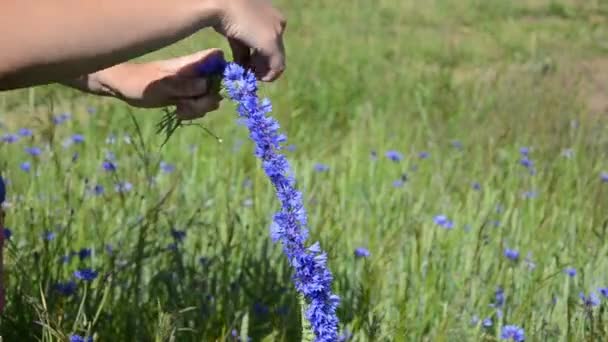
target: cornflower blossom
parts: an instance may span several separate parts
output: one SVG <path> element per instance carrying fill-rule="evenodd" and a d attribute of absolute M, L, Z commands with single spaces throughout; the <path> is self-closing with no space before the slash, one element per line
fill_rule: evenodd
<path fill-rule="evenodd" d="M 509 259 L 513 261 L 518 261 L 519 257 L 519 253 L 517 250 L 506 248 L 504 251 L 504 256 Z"/>
<path fill-rule="evenodd" d="M 525 334 L 523 329 L 517 326 L 513 325 L 506 325 L 502 327 L 500 338 L 506 340 L 511 340 L 517 342 L 521 342 L 525 340 Z"/>
<path fill-rule="evenodd" d="M 219 57 L 202 66 L 199 72 L 204 75 L 214 73 L 223 70 L 223 82 L 230 99 L 238 104 L 237 111 L 241 119 L 240 122 L 247 126 L 250 138 L 255 143 L 255 154 L 262 162 L 263 169 L 276 190 L 276 194 L 281 203 L 281 210 L 274 215 L 271 227 L 271 236 L 274 242 L 279 241 L 283 244 L 283 251 L 294 270 L 293 279 L 297 290 L 305 299 L 308 305 L 306 316 L 316 337 L 315 341 L 321 342 L 338 340 L 338 319 L 335 311 L 339 303 L 339 297 L 332 293 L 331 288 L 333 277 L 327 266 L 327 256 L 321 249 L 318 242 L 309 247 L 304 246 L 307 236 L 307 215 L 303 205 L 302 194 L 296 188 L 296 182 L 288 161 L 285 156 L 279 153 L 283 148 L 281 144 L 286 141 L 286 137 L 278 132 L 279 128 L 278 122 L 267 114 L 271 112 L 271 103 L 268 99 L 260 100 L 257 95 L 257 82 L 253 73 L 234 63 L 226 63 Z"/>

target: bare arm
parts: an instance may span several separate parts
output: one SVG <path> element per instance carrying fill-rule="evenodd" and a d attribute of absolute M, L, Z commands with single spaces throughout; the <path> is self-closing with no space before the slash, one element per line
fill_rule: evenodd
<path fill-rule="evenodd" d="M 12 89 L 78 78 L 158 49 L 182 39 L 205 27 L 215 25 L 219 19 L 220 5 L 215 0 L 79 0 L 0 0 L 0 12 L 2 16 L 0 23 L 0 90 Z"/>

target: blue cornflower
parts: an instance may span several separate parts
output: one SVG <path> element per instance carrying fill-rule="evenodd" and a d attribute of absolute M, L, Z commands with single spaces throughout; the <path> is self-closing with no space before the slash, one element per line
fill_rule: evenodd
<path fill-rule="evenodd" d="M 83 135 L 81 134 L 75 134 L 71 136 L 71 141 L 76 144 L 80 144 L 85 142 L 85 139 Z"/>
<path fill-rule="evenodd" d="M 180 242 L 182 242 L 186 236 L 186 231 L 182 230 L 177 230 L 173 228 L 171 230 L 171 234 L 174 239 Z"/>
<path fill-rule="evenodd" d="M 294 152 L 296 150 L 296 146 L 292 144 L 290 145 L 288 145 L 285 149 L 290 152 Z"/>
<path fill-rule="evenodd" d="M 281 203 L 281 210 L 274 215 L 271 227 L 271 236 L 274 241 L 281 241 L 283 250 L 295 272 L 293 278 L 296 289 L 305 299 L 307 303 L 306 316 L 316 337 L 317 342 L 336 341 L 338 337 L 338 321 L 336 310 L 339 303 L 339 297 L 333 294 L 331 288 L 333 277 L 327 266 L 327 257 L 317 242 L 306 249 L 305 244 L 307 237 L 307 215 L 303 204 L 302 195 L 296 188 L 296 183 L 288 160 L 280 154 L 281 144 L 286 141 L 286 137 L 279 133 L 279 123 L 268 114 L 272 109 L 270 101 L 266 99 L 260 101 L 257 95 L 257 82 L 253 73 L 245 70 L 237 64 L 231 63 L 224 68 L 224 84 L 230 99 L 238 104 L 237 111 L 249 131 L 249 136 L 255 145 L 255 154 L 262 162 L 262 168 L 275 188 L 277 196 Z M 220 69 L 225 66 L 217 63 L 216 68 Z"/>
<path fill-rule="evenodd" d="M 102 195 L 105 191 L 105 187 L 104 189 L 103 185 L 98 184 L 94 186 L 93 190 L 94 194 L 98 196 Z"/>
<path fill-rule="evenodd" d="M 539 194 L 535 191 L 525 191 L 522 195 L 525 199 L 529 199 L 536 198 L 538 195 Z"/>
<path fill-rule="evenodd" d="M 172 164 L 167 163 L 163 161 L 161 161 L 159 166 L 162 171 L 166 173 L 171 173 L 175 170 L 175 166 Z"/>
<path fill-rule="evenodd" d="M 81 269 L 74 272 L 74 276 L 78 279 L 86 281 L 91 281 L 95 279 L 98 275 L 98 272 L 93 270 L 90 268 L 83 268 L 85 269 Z"/>
<path fill-rule="evenodd" d="M 355 249 L 354 253 L 355 257 L 360 258 L 365 258 L 370 257 L 371 254 L 370 254 L 369 250 L 363 247 L 359 247 Z"/>
<path fill-rule="evenodd" d="M 55 125 L 59 125 L 69 120 L 70 118 L 70 114 L 68 113 L 61 113 L 61 114 L 53 116 L 52 120 Z"/>
<path fill-rule="evenodd" d="M 39 156 L 42 152 L 42 150 L 40 148 L 36 147 L 27 147 L 24 149 L 26 153 L 30 154 L 32 156 Z"/>
<path fill-rule="evenodd" d="M 401 179 L 400 179 L 393 181 L 393 187 L 397 187 L 395 188 L 402 187 L 404 185 L 404 181 Z"/>
<path fill-rule="evenodd" d="M 532 169 L 534 165 L 533 161 L 531 160 L 526 156 L 524 156 L 524 157 L 520 159 L 520 164 L 525 167 L 529 169 Z"/>
<path fill-rule="evenodd" d="M 481 184 L 477 182 L 473 182 L 472 185 L 471 185 L 474 190 L 479 191 L 481 190 Z"/>
<path fill-rule="evenodd" d="M 8 228 L 3 228 L 3 231 L 4 239 L 9 240 L 11 239 L 12 235 L 12 231 Z"/>
<path fill-rule="evenodd" d="M 122 181 L 124 182 L 120 182 L 115 185 L 115 190 L 118 192 L 124 193 L 128 192 L 132 190 L 133 186 L 130 182 L 126 181 Z"/>
<path fill-rule="evenodd" d="M 6 199 L 6 185 L 4 180 L 3 177 L 0 176 L 0 205 L 2 202 L 3 204 Z"/>
<path fill-rule="evenodd" d="M 504 251 L 504 256 L 513 261 L 518 261 L 519 257 L 519 251 L 512 249 L 506 248 Z"/>
<path fill-rule="evenodd" d="M 25 172 L 30 172 L 31 168 L 31 163 L 28 161 L 24 161 L 26 162 L 22 162 L 20 165 L 21 170 L 23 170 Z"/>
<path fill-rule="evenodd" d="M 605 183 L 608 183 L 608 172 L 601 172 L 600 177 L 601 181 Z"/>
<path fill-rule="evenodd" d="M 70 342 L 93 342 L 93 338 L 91 337 L 86 338 L 79 335 L 73 334 L 71 334 L 70 337 Z"/>
<path fill-rule="evenodd" d="M 520 154 L 525 157 L 528 157 L 529 156 L 530 148 L 528 147 L 521 147 L 520 150 Z"/>
<path fill-rule="evenodd" d="M 14 134 L 8 133 L 7 133 L 3 135 L 2 136 L 1 138 L 2 142 L 11 144 L 16 142 L 19 140 L 19 136 Z"/>
<path fill-rule="evenodd" d="M 116 164 L 111 161 L 107 160 L 105 160 L 102 165 L 104 169 L 104 170 L 109 171 L 116 171 L 117 167 L 116 168 Z"/>
<path fill-rule="evenodd" d="M 92 252 L 90 248 L 82 248 L 78 253 L 79 258 L 81 261 L 86 259 L 87 258 L 91 256 Z"/>
<path fill-rule="evenodd" d="M 521 342 L 525 340 L 525 334 L 523 329 L 515 325 L 506 325 L 502 327 L 500 338 L 505 340 L 509 340 L 509 339 L 515 342 Z"/>
<path fill-rule="evenodd" d="M 77 287 L 77 283 L 72 280 L 69 281 L 56 283 L 53 287 L 57 292 L 64 296 L 70 296 L 76 293 Z"/>
<path fill-rule="evenodd" d="M 589 308 L 597 306 L 600 304 L 600 300 L 595 292 L 591 292 L 588 297 L 583 292 L 579 292 L 579 297 L 583 303 L 583 305 Z"/>
<path fill-rule="evenodd" d="M 386 157 L 391 160 L 395 162 L 398 162 L 402 160 L 403 159 L 403 155 L 399 152 L 394 150 L 391 150 L 386 152 Z"/>
<path fill-rule="evenodd" d="M 599 288 L 598 291 L 603 297 L 608 298 L 608 287 L 602 287 L 604 288 Z"/>
<path fill-rule="evenodd" d="M 23 137 L 31 137 L 33 134 L 32 130 L 31 130 L 27 128 L 22 128 L 18 130 L 18 134 Z"/>
<path fill-rule="evenodd" d="M 56 235 L 56 233 L 50 231 L 46 231 L 42 236 L 43 239 L 47 241 L 51 241 L 55 239 Z"/>
<path fill-rule="evenodd" d="M 460 150 L 463 148 L 463 145 L 461 141 L 457 140 L 453 140 L 451 143 L 452 147 L 453 147 Z"/>
<path fill-rule="evenodd" d="M 495 307 L 502 307 L 505 301 L 504 289 L 502 287 L 498 287 L 496 291 L 495 292 L 495 304 L 494 302 Z"/>
<path fill-rule="evenodd" d="M 434 223 L 446 229 L 452 229 L 454 225 L 452 221 L 447 218 L 447 216 L 443 215 L 438 215 L 434 217 Z"/>
<path fill-rule="evenodd" d="M 314 166 L 314 170 L 317 172 L 324 172 L 329 171 L 329 166 L 321 163 L 316 163 Z"/>
<path fill-rule="evenodd" d="M 574 268 L 572 267 L 568 267 L 564 269 L 564 273 L 566 273 L 569 277 L 573 277 L 576 276 L 577 272 L 578 271 Z"/>
<path fill-rule="evenodd" d="M 426 159 L 428 158 L 430 154 L 428 152 L 424 151 L 423 151 L 418 154 L 418 155 L 420 159 Z"/>
<path fill-rule="evenodd" d="M 487 328 L 492 327 L 493 323 L 492 319 L 488 317 L 488 318 L 483 319 L 482 324 L 483 326 Z"/>

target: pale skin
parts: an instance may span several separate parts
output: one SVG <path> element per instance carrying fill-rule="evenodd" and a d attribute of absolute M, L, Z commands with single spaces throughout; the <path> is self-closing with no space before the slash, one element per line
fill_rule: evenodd
<path fill-rule="evenodd" d="M 146 63 L 133 63 L 129 60 L 172 44 L 210 26 L 228 39 L 234 61 L 253 70 L 261 81 L 272 82 L 282 74 L 285 68 L 285 57 L 283 38 L 286 22 L 281 13 L 264 0 L 17 0 L 0 0 L 0 91 L 57 83 L 72 87 L 91 94 L 115 97 L 133 106 L 148 108 L 175 105 L 179 119 L 194 119 L 218 108 L 222 97 L 209 86 L 208 80 L 195 72 L 196 66 L 217 54 L 224 55 L 219 49 L 204 50 L 188 56 Z M 2 260 L 3 240 L 1 208 L 0 211 L 0 314 L 4 306 L 4 295 Z"/>

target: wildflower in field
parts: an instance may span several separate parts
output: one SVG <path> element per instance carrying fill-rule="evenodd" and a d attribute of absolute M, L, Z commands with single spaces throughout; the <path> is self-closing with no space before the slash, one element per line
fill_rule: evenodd
<path fill-rule="evenodd" d="M 463 149 L 463 145 L 461 141 L 457 140 L 453 140 L 451 144 L 452 146 L 453 147 L 459 150 Z"/>
<path fill-rule="evenodd" d="M 355 257 L 360 258 L 365 258 L 370 257 L 371 254 L 370 254 L 369 250 L 363 247 L 359 247 L 355 249 L 354 253 Z"/>
<path fill-rule="evenodd" d="M 98 272 L 93 270 L 90 268 L 84 268 L 74 272 L 74 276 L 78 279 L 86 281 L 91 281 L 95 279 L 98 275 Z"/>
<path fill-rule="evenodd" d="M 75 144 L 81 144 L 85 142 L 85 139 L 83 135 L 81 134 L 75 134 L 70 137 L 71 141 Z"/>
<path fill-rule="evenodd" d="M 170 173 L 174 172 L 175 168 L 176 167 L 172 164 L 162 161 L 161 161 L 159 166 L 162 171 L 166 173 Z"/>
<path fill-rule="evenodd" d="M 579 292 L 579 297 L 583 303 L 584 306 L 588 308 L 594 307 L 599 305 L 600 301 L 596 293 L 592 291 L 587 297 L 583 292 Z"/>
<path fill-rule="evenodd" d="M 500 338 L 504 340 L 511 340 L 515 342 L 521 342 L 525 340 L 525 334 L 523 329 L 515 325 L 506 325 L 502 327 Z"/>
<path fill-rule="evenodd" d="M 513 261 L 518 261 L 519 259 L 519 251 L 512 249 L 506 248 L 504 251 L 504 256 L 509 259 Z"/>
<path fill-rule="evenodd" d="M 423 151 L 418 154 L 418 155 L 420 159 L 427 159 L 429 157 L 429 153 L 425 151 Z"/>
<path fill-rule="evenodd" d="M 102 164 L 103 169 L 110 172 L 115 171 L 116 171 L 117 168 L 115 163 L 111 161 L 107 160 L 105 160 Z"/>
<path fill-rule="evenodd" d="M 495 307 L 500 307 L 504 305 L 505 299 L 504 290 L 502 287 L 498 287 L 496 291 L 495 292 L 495 304 L 494 302 Z"/>
<path fill-rule="evenodd" d="M 31 168 L 31 163 L 28 161 L 24 161 L 26 162 L 22 162 L 20 165 L 21 170 L 25 172 L 30 172 Z"/>
<path fill-rule="evenodd" d="M 27 147 L 23 150 L 25 150 L 25 152 L 32 156 L 39 156 L 42 152 L 42 150 L 40 148 L 36 147 Z"/>
<path fill-rule="evenodd" d="M 56 235 L 56 233 L 50 231 L 46 231 L 48 232 L 43 233 L 42 238 L 46 241 L 51 241 L 55 239 Z"/>
<path fill-rule="evenodd" d="M 5 241 L 6 240 L 10 240 L 12 236 L 12 231 L 8 228 L 3 228 L 3 233 Z"/>
<path fill-rule="evenodd" d="M 98 184 L 94 186 L 93 190 L 94 194 L 98 196 L 102 195 L 105 191 L 105 187 L 104 189 L 103 185 Z"/>
<path fill-rule="evenodd" d="M 321 163 L 316 163 L 314 166 L 314 170 L 317 172 L 324 172 L 329 171 L 329 166 Z"/>
<path fill-rule="evenodd" d="M 79 335 L 73 334 L 71 334 L 70 337 L 70 342 L 93 342 L 93 338 L 91 337 L 86 338 Z"/>
<path fill-rule="evenodd" d="M 83 248 L 79 250 L 78 255 L 80 260 L 82 261 L 90 257 L 92 253 L 92 250 L 89 248 Z"/>
<path fill-rule="evenodd" d="M 608 183 L 608 172 L 602 172 L 600 176 L 601 181 L 605 183 Z"/>
<path fill-rule="evenodd" d="M 449 220 L 446 215 L 436 215 L 434 218 L 434 223 L 440 226 L 445 229 L 452 229 L 454 225 L 453 221 Z"/>
<path fill-rule="evenodd" d="M 29 137 L 33 136 L 33 131 L 27 128 L 22 128 L 18 130 L 18 132 L 19 136 L 24 137 Z"/>
<path fill-rule="evenodd" d="M 296 150 L 296 146 L 292 144 L 290 145 L 288 145 L 285 149 L 290 152 L 294 152 Z"/>
<path fill-rule="evenodd" d="M 302 196 L 295 186 L 295 181 L 287 159 L 276 151 L 281 149 L 281 144 L 286 141 L 286 137 L 278 132 L 279 124 L 271 117 L 266 115 L 272 111 L 270 100 L 258 100 L 256 79 L 252 71 L 246 71 L 236 64 L 230 63 L 224 69 L 224 84 L 230 98 L 238 104 L 237 111 L 249 130 L 249 136 L 255 144 L 255 154 L 262 162 L 263 169 L 275 188 L 277 196 L 281 203 L 281 210 L 274 215 L 271 231 L 272 240 L 282 242 L 283 250 L 295 272 L 293 277 L 297 291 L 302 294 L 307 303 L 306 316 L 318 342 L 338 340 L 338 319 L 335 313 L 340 299 L 332 293 L 331 288 L 333 277 L 327 267 L 327 257 L 317 242 L 306 249 L 305 244 L 307 236 L 307 216 L 303 205 Z"/>
<path fill-rule="evenodd" d="M 574 268 L 572 267 L 568 267 L 564 269 L 564 273 L 566 273 L 569 277 L 573 277 L 576 276 L 577 272 L 578 271 Z"/>
<path fill-rule="evenodd" d="M 525 157 L 528 157 L 530 152 L 530 148 L 528 147 L 521 147 L 520 150 L 519 149 L 521 155 Z"/>
<path fill-rule="evenodd" d="M 11 144 L 16 142 L 19 140 L 19 136 L 14 134 L 9 133 L 5 133 L 7 134 L 2 135 L 1 140 L 2 142 Z"/>
<path fill-rule="evenodd" d="M 87 112 L 91 115 L 95 114 L 97 111 L 97 109 L 96 108 L 92 106 L 88 106 L 87 108 Z"/>
<path fill-rule="evenodd" d="M 488 318 L 483 319 L 482 323 L 483 327 L 484 327 L 488 328 L 493 326 L 493 322 L 491 318 L 487 317 Z"/>
<path fill-rule="evenodd" d="M 398 162 L 402 160 L 403 159 L 403 155 L 399 152 L 394 150 L 391 150 L 386 152 L 386 157 L 391 160 L 395 162 Z"/>
<path fill-rule="evenodd" d="M 603 297 L 608 298 L 608 287 L 602 287 L 604 288 L 599 288 L 598 291 Z"/>
<path fill-rule="evenodd" d="M 393 187 L 398 188 L 403 186 L 404 185 L 404 181 L 402 179 L 398 179 L 398 180 L 393 181 Z"/>
<path fill-rule="evenodd" d="M 526 156 L 524 156 L 524 157 L 520 159 L 520 164 L 525 167 L 529 169 L 533 169 L 534 165 L 533 161 L 531 160 Z"/>
<path fill-rule="evenodd" d="M 117 183 L 115 186 L 115 191 L 118 192 L 122 193 L 126 193 L 132 190 L 133 186 L 130 182 L 126 181 L 124 181 Z"/>
<path fill-rule="evenodd" d="M 171 228 L 171 236 L 176 240 L 179 242 L 182 242 L 186 236 L 186 231 L 182 230 L 176 230 L 175 228 Z"/>
<path fill-rule="evenodd" d="M 55 125 L 59 125 L 64 123 L 70 119 L 70 114 L 68 113 L 61 113 L 61 114 L 53 116 L 52 120 Z"/>
<path fill-rule="evenodd" d="M 473 190 L 477 191 L 481 191 L 481 184 L 477 182 L 473 182 L 471 186 L 472 186 Z"/>
<path fill-rule="evenodd" d="M 53 287 L 55 291 L 56 291 L 63 296 L 70 296 L 76 293 L 77 289 L 77 284 L 72 280 L 69 281 L 56 283 Z"/>
<path fill-rule="evenodd" d="M 537 197 L 538 193 L 535 191 L 526 191 L 521 195 L 526 199 L 532 199 Z"/>

